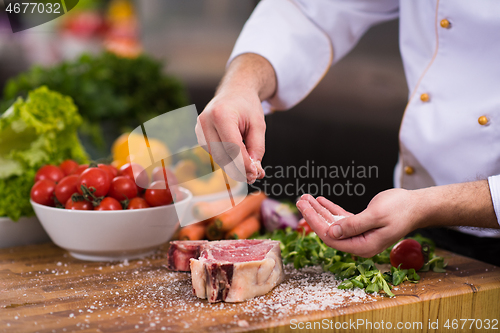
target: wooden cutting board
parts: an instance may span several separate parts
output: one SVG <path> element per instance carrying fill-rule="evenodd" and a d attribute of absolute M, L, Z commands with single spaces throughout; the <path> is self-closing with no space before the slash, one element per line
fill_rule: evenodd
<path fill-rule="evenodd" d="M 236 304 L 222 303 L 210 304 L 191 295 L 190 274 L 169 272 L 166 268 L 166 246 L 153 256 L 128 262 L 104 263 L 85 262 L 74 259 L 52 243 L 0 250 L 0 332 L 151 332 L 155 331 L 178 332 L 233 332 L 256 331 L 277 332 L 296 331 L 353 331 L 364 332 L 399 331 L 396 326 L 406 325 L 404 332 L 432 332 L 497 331 L 500 327 L 500 268 L 444 251 L 437 251 L 448 260 L 447 273 L 421 273 L 422 279 L 418 284 L 405 283 L 394 290 L 395 298 L 366 296 L 350 292 L 339 294 L 328 274 L 311 269 L 298 273 L 288 269 L 288 277 L 282 285 L 266 295 L 248 302 Z"/>

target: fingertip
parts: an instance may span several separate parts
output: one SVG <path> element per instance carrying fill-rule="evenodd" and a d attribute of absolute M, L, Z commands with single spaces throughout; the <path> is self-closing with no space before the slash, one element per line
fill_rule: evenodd
<path fill-rule="evenodd" d="M 301 199 L 309 201 L 315 199 L 309 194 L 303 194 L 301 197 Z"/>

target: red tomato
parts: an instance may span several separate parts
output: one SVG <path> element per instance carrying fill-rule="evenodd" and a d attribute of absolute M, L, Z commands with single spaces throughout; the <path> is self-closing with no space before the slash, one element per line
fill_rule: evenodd
<path fill-rule="evenodd" d="M 136 183 L 139 192 L 141 192 L 148 187 L 149 183 L 149 177 L 147 173 L 139 164 L 133 163 L 127 163 L 121 167 L 119 171 L 119 175 L 124 176 L 130 179 Z M 132 167 L 133 164 L 133 169 Z M 134 176 L 135 173 L 135 178 Z"/>
<path fill-rule="evenodd" d="M 295 229 L 300 233 L 305 232 L 306 235 L 312 232 L 314 232 L 313 231 L 305 219 L 302 219 L 299 223 L 297 228 Z"/>
<path fill-rule="evenodd" d="M 51 180 L 57 183 L 58 182 L 65 176 L 64 172 L 58 167 L 54 165 L 45 165 L 38 170 L 35 176 L 35 182 L 45 179 Z"/>
<path fill-rule="evenodd" d="M 168 185 L 174 185 L 178 184 L 177 178 L 173 172 L 167 168 L 164 168 L 160 166 L 153 168 L 152 176 L 153 180 L 154 181 L 165 181 L 165 175 L 166 173 L 167 180 Z M 164 170 L 166 172 L 165 173 L 164 175 Z"/>
<path fill-rule="evenodd" d="M 36 182 L 32 188 L 30 194 L 31 199 L 35 202 L 42 205 L 51 206 L 55 206 L 54 197 L 54 193 L 56 185 L 54 181 L 47 179 L 43 179 Z"/>
<path fill-rule="evenodd" d="M 112 172 L 113 176 L 113 178 L 117 176 L 118 176 L 118 170 L 115 166 L 111 165 L 107 165 L 108 169 Z"/>
<path fill-rule="evenodd" d="M 60 164 L 60 168 L 66 176 L 71 175 L 78 167 L 78 163 L 73 160 L 69 159 L 67 159 Z"/>
<path fill-rule="evenodd" d="M 79 176 L 87 169 L 89 165 L 87 164 L 83 164 L 85 165 L 80 165 L 74 170 L 72 174 L 75 174 Z"/>
<path fill-rule="evenodd" d="M 149 187 L 146 191 L 144 196 L 149 205 L 154 206 L 152 207 L 171 204 L 173 200 L 170 190 L 166 185 L 164 181 L 154 181 Z"/>
<path fill-rule="evenodd" d="M 102 164 L 98 164 L 98 168 L 99 168 L 105 171 L 108 176 L 108 180 L 111 184 L 112 179 L 114 178 L 114 174 L 113 173 L 108 167 L 108 165 Z"/>
<path fill-rule="evenodd" d="M 123 176 L 118 176 L 112 180 L 108 195 L 113 198 L 120 201 L 122 200 L 131 199 L 136 197 L 138 193 L 136 184 L 128 178 Z"/>
<path fill-rule="evenodd" d="M 122 206 L 121 206 L 120 202 L 115 199 L 111 197 L 107 197 L 103 199 L 97 207 L 95 207 L 95 210 L 101 211 L 104 210 L 122 210 Z"/>
<path fill-rule="evenodd" d="M 81 185 L 85 185 L 89 190 L 93 187 L 96 191 L 92 193 L 97 197 L 105 196 L 108 193 L 110 186 L 109 176 L 106 171 L 95 167 L 86 169 L 80 176 L 77 186 L 77 189 L 80 194 L 82 194 Z"/>
<path fill-rule="evenodd" d="M 65 177 L 56 185 L 55 190 L 55 195 L 58 201 L 62 204 L 66 203 L 70 197 L 71 199 L 72 194 L 77 193 L 77 186 L 79 178 L 79 176 L 77 175 L 70 175 Z"/>
<path fill-rule="evenodd" d="M 74 202 L 70 197 L 65 204 L 65 209 L 74 210 L 93 210 L 93 204 L 88 201 L 85 200 Z"/>
<path fill-rule="evenodd" d="M 138 209 L 149 208 L 150 206 L 145 199 L 137 197 L 135 197 L 129 201 L 128 209 L 130 210 L 133 209 Z"/>
<path fill-rule="evenodd" d="M 390 256 L 390 261 L 392 266 L 397 267 L 400 265 L 402 269 L 408 269 L 413 268 L 417 271 L 423 267 L 424 263 L 424 255 L 422 251 L 422 247 L 418 241 L 411 239 L 405 239 L 395 245 L 391 251 Z"/>

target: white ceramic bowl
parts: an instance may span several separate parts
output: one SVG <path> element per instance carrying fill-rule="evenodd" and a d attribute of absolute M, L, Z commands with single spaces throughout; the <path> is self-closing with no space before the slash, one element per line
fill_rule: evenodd
<path fill-rule="evenodd" d="M 54 243 L 67 250 L 74 257 L 82 260 L 99 261 L 115 261 L 140 258 L 151 254 L 162 244 L 170 240 L 177 228 L 192 198 L 192 194 L 188 190 L 180 188 L 180 191 L 184 193 L 184 198 L 173 205 L 142 209 L 115 211 L 87 211 L 59 209 L 38 204 L 31 201 L 36 214 L 42 225 Z"/>
<path fill-rule="evenodd" d="M 44 230 L 36 216 L 30 217 L 22 217 L 17 221 L 15 222 L 9 218 L 5 217 L 0 217 L 0 248 L 27 245 L 39 243 L 49 242 L 50 238 Z"/>

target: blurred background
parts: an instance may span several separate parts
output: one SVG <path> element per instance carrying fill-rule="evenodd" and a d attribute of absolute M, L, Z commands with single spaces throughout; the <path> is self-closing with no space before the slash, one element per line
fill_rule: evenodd
<path fill-rule="evenodd" d="M 73 97 L 85 121 L 80 134 L 87 151 L 96 159 L 108 156 L 112 143 L 122 133 L 163 112 L 194 103 L 200 113 L 212 97 L 225 68 L 228 57 L 243 25 L 258 2 L 254 0 L 155 0 L 139 1 L 117 0 L 103 1 L 81 0 L 68 15 L 34 28 L 13 34 L 3 8 L 0 15 L 0 113 L 7 109 L 15 97 L 41 83 L 70 95 L 72 89 L 86 98 Z M 301 194 L 298 190 L 292 195 L 285 194 L 276 187 L 270 194 L 268 185 L 342 183 L 363 184 L 364 192 L 361 196 L 322 193 L 351 212 L 361 212 L 375 194 L 393 186 L 392 176 L 398 153 L 398 131 L 408 94 L 398 47 L 398 21 L 392 21 L 372 28 L 351 53 L 334 66 L 311 94 L 293 109 L 267 116 L 266 154 L 262 164 L 271 168 L 308 165 L 325 166 L 377 166 L 378 175 L 362 179 L 349 177 L 340 179 L 318 178 L 298 179 L 291 177 L 258 181 L 254 187 L 268 186 L 266 192 L 275 198 L 294 200 Z M 101 54 L 106 50 L 124 59 L 143 59 L 125 63 L 113 58 L 103 58 Z M 105 72 L 111 68 L 119 68 L 131 72 L 122 78 Z M 82 73 L 82 68 L 93 68 L 94 74 Z M 89 58 L 80 58 L 83 53 L 94 55 Z M 34 65 L 48 70 L 33 70 Z M 155 66 L 159 66 L 161 73 L 157 75 Z M 137 94 L 131 102 L 131 93 Z"/>

